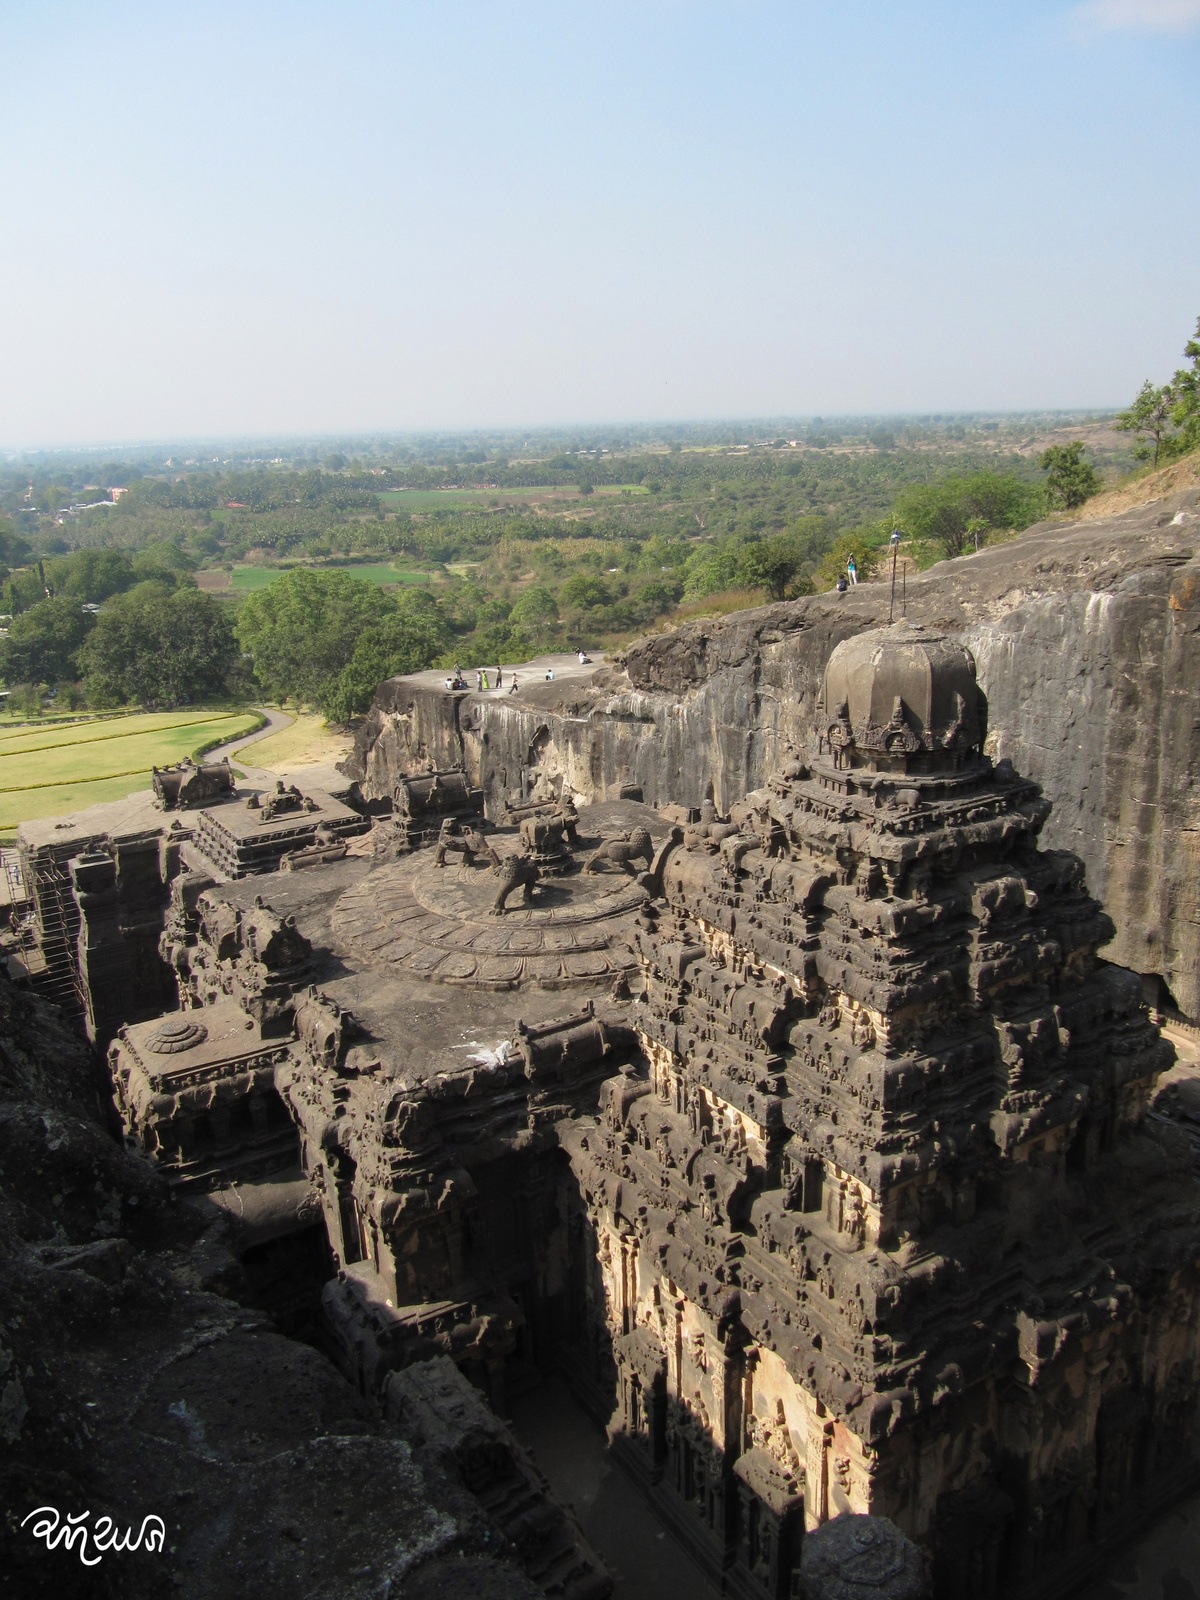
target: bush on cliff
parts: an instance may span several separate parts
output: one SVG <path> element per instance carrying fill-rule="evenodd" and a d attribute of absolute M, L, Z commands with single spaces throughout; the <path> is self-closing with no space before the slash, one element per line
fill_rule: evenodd
<path fill-rule="evenodd" d="M 1047 491 L 1053 502 L 1069 510 L 1077 508 L 1104 486 L 1092 464 L 1084 458 L 1084 446 L 1079 440 L 1067 445 L 1052 446 L 1042 453 L 1039 464 L 1047 474 Z"/>

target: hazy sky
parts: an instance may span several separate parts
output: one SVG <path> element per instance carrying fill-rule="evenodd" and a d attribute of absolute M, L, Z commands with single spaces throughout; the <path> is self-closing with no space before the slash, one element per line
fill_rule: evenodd
<path fill-rule="evenodd" d="M 1200 312 L 1199 94 L 1200 0 L 888 0 L 587 3 L 175 4 L 0 2 L 0 446 L 109 442 L 171 437 L 753 415 L 1125 404 L 1144 377 L 1168 378 Z"/>

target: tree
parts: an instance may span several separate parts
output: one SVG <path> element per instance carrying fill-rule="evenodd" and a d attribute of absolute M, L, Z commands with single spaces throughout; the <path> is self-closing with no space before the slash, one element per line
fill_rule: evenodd
<path fill-rule="evenodd" d="M 1176 370 L 1171 387 L 1173 402 L 1172 420 L 1180 432 L 1164 441 L 1164 454 L 1170 459 L 1200 446 L 1200 320 L 1198 318 L 1195 337 L 1185 345 L 1184 354 L 1190 365 Z"/>
<path fill-rule="evenodd" d="M 680 587 L 677 583 L 658 580 L 651 580 L 638 589 L 633 597 L 633 610 L 637 621 L 642 624 L 649 623 L 659 616 L 669 611 L 679 595 Z"/>
<path fill-rule="evenodd" d="M 10 519 L 0 516 L 0 567 L 9 568 L 18 567 L 28 560 L 30 553 L 30 547 L 26 540 L 17 533 Z"/>
<path fill-rule="evenodd" d="M 539 640 L 558 623 L 558 606 L 553 594 L 545 585 L 533 584 L 522 592 L 512 607 L 510 621 L 529 632 L 535 640 Z"/>
<path fill-rule="evenodd" d="M 1044 503 L 1040 491 L 1013 475 L 986 471 L 924 485 L 913 485 L 899 494 L 894 504 L 895 521 L 915 540 L 939 542 L 950 559 L 962 554 L 974 532 L 970 525 L 980 519 L 986 527 L 1027 527 L 1043 513 Z"/>
<path fill-rule="evenodd" d="M 42 713 L 42 692 L 38 684 L 21 684 L 14 689 L 10 695 L 8 704 L 9 710 L 25 717 L 39 717 Z"/>
<path fill-rule="evenodd" d="M 89 702 L 95 705 L 135 702 L 149 706 L 172 706 L 226 693 L 240 658 L 229 615 L 219 601 L 194 589 L 169 590 L 161 583 L 146 582 L 107 603 L 78 657 Z"/>
<path fill-rule="evenodd" d="M 253 659 L 255 677 L 267 693 L 281 700 L 291 697 L 317 705 L 325 684 L 351 662 L 361 635 L 395 613 L 396 604 L 382 588 L 338 570 L 320 572 L 297 567 L 251 595 L 240 612 L 236 626 L 237 639 Z"/>
<path fill-rule="evenodd" d="M 194 581 L 191 574 L 197 563 L 174 543 L 163 540 L 152 543 L 133 558 L 134 582 L 153 580 L 162 582 L 170 586 L 190 586 Z"/>
<path fill-rule="evenodd" d="M 1067 509 L 1077 508 L 1102 488 L 1102 483 L 1093 466 L 1083 458 L 1084 446 L 1079 440 L 1068 445 L 1052 446 L 1044 450 L 1038 464 L 1047 474 L 1047 489 L 1053 500 L 1060 503 Z"/>
<path fill-rule="evenodd" d="M 77 656 L 95 622 L 94 617 L 83 611 L 79 601 L 68 595 L 43 600 L 13 619 L 6 639 L 0 642 L 0 667 L 8 684 L 72 681 L 78 677 Z"/>
<path fill-rule="evenodd" d="M 745 545 L 740 554 L 737 567 L 737 578 L 747 587 L 765 589 L 770 600 L 779 601 L 784 598 L 787 588 L 799 570 L 800 558 L 795 548 L 787 538 L 777 536 Z"/>
<path fill-rule="evenodd" d="M 393 676 L 427 669 L 451 641 L 451 629 L 436 600 L 424 591 L 407 590 L 398 598 L 395 612 L 361 634 L 350 661 L 319 690 L 317 703 L 329 719 L 343 723 L 368 711 L 380 683 Z"/>
<path fill-rule="evenodd" d="M 585 573 L 577 573 L 567 580 L 559 591 L 558 599 L 564 605 L 574 609 L 587 609 L 611 604 L 613 596 L 608 586 L 596 575 Z"/>
<path fill-rule="evenodd" d="M 99 603 L 130 587 L 134 581 L 134 566 L 122 551 L 86 549 L 49 563 L 46 569 L 47 581 L 56 595 L 70 595 L 80 602 Z"/>
<path fill-rule="evenodd" d="M 684 600 L 704 599 L 733 588 L 737 581 L 739 550 L 731 541 L 715 548 L 703 546 L 689 557 L 685 566 Z"/>
<path fill-rule="evenodd" d="M 1134 452 L 1136 458 L 1142 460 L 1152 458 L 1152 466 L 1157 467 L 1162 443 L 1170 430 L 1175 402 L 1174 392 L 1169 385 L 1158 388 L 1147 378 L 1130 408 L 1119 414 L 1114 424 L 1115 430 L 1133 433 L 1140 438 L 1144 436 L 1153 439 L 1153 453 L 1148 445 L 1139 443 Z"/>

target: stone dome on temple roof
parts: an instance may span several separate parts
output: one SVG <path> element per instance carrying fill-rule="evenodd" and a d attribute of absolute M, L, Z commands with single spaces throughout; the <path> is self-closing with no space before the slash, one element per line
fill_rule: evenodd
<path fill-rule="evenodd" d="M 977 685 L 975 659 L 968 647 L 935 630 L 904 621 L 869 630 L 838 644 L 827 662 L 822 691 L 824 733 L 832 748 L 852 749 L 859 759 L 880 756 L 906 758 L 980 750 L 986 731 L 986 702 Z"/>

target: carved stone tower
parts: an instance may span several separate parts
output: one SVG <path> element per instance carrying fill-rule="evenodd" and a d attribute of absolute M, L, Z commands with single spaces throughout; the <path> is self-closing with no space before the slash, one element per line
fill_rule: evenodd
<path fill-rule="evenodd" d="M 1154 1080 L 1173 1057 L 1142 1008 L 1138 978 L 1098 956 L 1113 931 L 1073 855 L 1037 849 L 1049 805 L 1035 785 L 983 754 L 987 711 L 968 649 L 903 622 L 847 641 L 830 656 L 812 748 L 725 818 L 693 825 L 661 865 L 661 894 L 644 908 L 635 940 L 644 978 L 629 1012 L 647 1065 L 607 1082 L 597 1123 L 562 1126 L 596 1271 L 587 1291 L 589 1317 L 604 1326 L 618 1383 L 617 1439 L 664 1511 L 744 1593 L 785 1595 L 803 1532 L 844 1511 L 883 1514 L 932 1550 L 939 1596 L 1056 1595 L 1196 1469 L 1190 1451 L 1198 1382 L 1200 1196 L 1186 1161 L 1145 1118 Z M 585 1381 L 602 1377 L 607 1354 L 594 1340 L 577 1357 Z"/>

